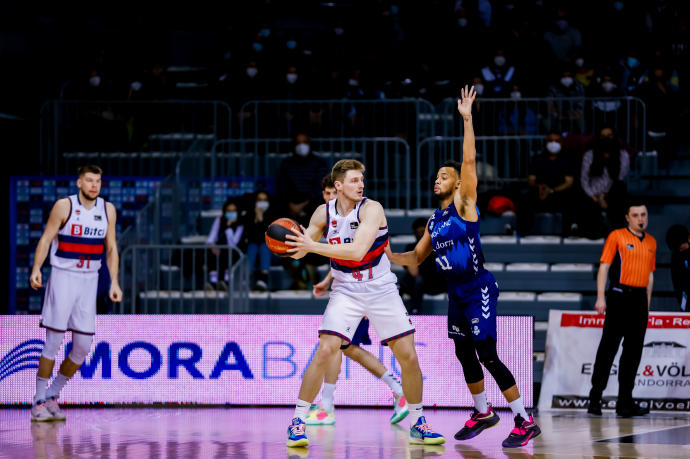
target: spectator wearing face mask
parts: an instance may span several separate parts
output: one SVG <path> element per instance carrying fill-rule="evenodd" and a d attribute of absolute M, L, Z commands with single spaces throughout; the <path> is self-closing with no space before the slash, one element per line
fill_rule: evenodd
<path fill-rule="evenodd" d="M 304 93 L 303 82 L 296 66 L 294 65 L 287 65 L 286 72 L 282 77 L 282 81 L 278 83 L 279 91 L 277 95 L 279 99 L 297 100 L 303 97 Z"/>
<path fill-rule="evenodd" d="M 622 148 L 613 131 L 609 126 L 601 129 L 594 141 L 591 149 L 583 155 L 580 174 L 580 184 L 583 191 L 583 195 L 576 209 L 581 212 L 579 226 L 585 236 L 594 239 L 601 237 L 607 230 L 623 227 L 625 223 L 624 218 L 624 202 L 626 198 L 626 187 L 625 180 L 630 168 L 630 158 L 628 152 Z M 601 218 L 605 216 L 606 222 Z"/>
<path fill-rule="evenodd" d="M 551 54 L 558 64 L 564 65 L 568 63 L 569 59 L 573 52 L 582 47 L 582 33 L 576 28 L 569 24 L 567 14 L 565 10 L 559 8 L 553 21 L 551 28 L 545 32 L 544 39 Z"/>
<path fill-rule="evenodd" d="M 498 135 L 533 135 L 537 133 L 538 128 L 536 115 L 526 102 L 522 101 L 522 94 L 518 85 L 513 85 L 510 94 L 511 102 L 501 103 L 498 112 Z"/>
<path fill-rule="evenodd" d="M 297 194 L 304 197 L 303 201 L 293 202 L 292 205 L 297 213 L 307 211 L 321 203 L 321 179 L 329 171 L 326 162 L 312 152 L 310 140 L 306 134 L 300 132 L 295 139 L 293 153 L 282 161 L 277 179 L 277 194 L 286 203 Z"/>
<path fill-rule="evenodd" d="M 242 251 L 244 248 L 244 226 L 241 222 L 240 218 L 239 207 L 234 199 L 228 198 L 223 205 L 222 214 L 214 220 L 206 242 L 211 247 L 207 256 L 206 263 L 206 267 L 209 275 L 208 280 L 210 284 L 207 289 L 213 288 L 223 290 L 227 289 L 228 273 L 228 269 L 231 260 L 236 260 L 239 255 L 230 249 L 224 248 L 224 246 L 228 246 L 236 248 Z"/>
<path fill-rule="evenodd" d="M 560 73 L 558 81 L 551 84 L 548 89 L 547 97 L 557 99 L 549 102 L 549 111 L 553 129 L 582 133 L 584 126 L 583 112 L 584 110 L 584 97 L 585 93 L 584 86 L 573 78 L 573 73 L 570 68 L 566 68 Z M 565 98 L 576 98 L 579 100 L 558 100 Z"/>
<path fill-rule="evenodd" d="M 250 269 L 254 271 L 255 289 L 261 291 L 266 291 L 268 287 L 269 273 L 272 255 L 265 242 L 265 233 L 270 223 L 278 218 L 276 211 L 271 205 L 271 201 L 268 192 L 261 190 L 251 195 L 248 205 L 246 221 L 247 257 L 248 257 Z M 258 270 L 256 264 L 258 258 Z"/>
<path fill-rule="evenodd" d="M 529 165 L 528 186 L 527 193 L 518 209 L 518 233 L 522 236 L 531 234 L 536 213 L 560 213 L 563 217 L 563 234 L 567 235 L 573 222 L 570 220 L 571 208 L 573 200 L 574 170 L 572 162 L 562 152 L 562 136 L 555 131 L 547 135 L 544 151 L 540 154 L 533 157 Z"/>
<path fill-rule="evenodd" d="M 671 274 L 674 291 L 677 300 L 678 300 L 681 311 L 688 312 L 688 302 L 690 299 L 690 235 L 687 227 L 679 224 L 675 224 L 670 227 L 666 234 L 666 241 L 668 246 L 671 251 Z"/>
<path fill-rule="evenodd" d="M 503 48 L 498 48 L 490 64 L 481 69 L 481 74 L 485 84 L 484 91 L 484 97 L 499 98 L 508 97 L 510 90 L 514 83 L 516 70 L 514 66 L 508 64 Z"/>

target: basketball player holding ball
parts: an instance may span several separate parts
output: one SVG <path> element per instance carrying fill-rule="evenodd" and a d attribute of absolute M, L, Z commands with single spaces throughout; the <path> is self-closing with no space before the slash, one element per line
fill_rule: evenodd
<path fill-rule="evenodd" d="M 408 403 L 411 422 L 409 442 L 413 444 L 440 444 L 445 442 L 444 436 L 433 431 L 422 413 L 422 377 L 414 344 L 414 328 L 397 291 L 396 276 L 390 271 L 390 263 L 384 251 L 389 242 L 386 218 L 381 203 L 364 198 L 364 165 L 357 160 L 340 160 L 333 166 L 332 177 L 337 193 L 336 198 L 320 206 L 312 215 L 309 226 L 304 232 L 293 229 L 293 234 L 285 237 L 293 258 L 298 259 L 309 253 L 316 253 L 330 258 L 334 280 L 333 289 L 319 329 L 319 344 L 312 361 L 304 374 L 293 418 L 288 429 L 287 447 L 308 446 L 305 420 L 312 402 L 319 392 L 326 371 L 343 343 L 350 343 L 362 317 L 367 316 L 383 343 L 387 343 L 401 366 L 403 391 Z M 317 242 L 323 234 L 329 243 Z"/>

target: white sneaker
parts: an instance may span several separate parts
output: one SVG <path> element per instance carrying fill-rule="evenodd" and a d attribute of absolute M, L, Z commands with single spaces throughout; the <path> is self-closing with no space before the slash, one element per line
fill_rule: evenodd
<path fill-rule="evenodd" d="M 46 405 L 46 401 L 40 401 L 33 404 L 31 410 L 31 421 L 41 422 L 52 421 L 53 417 Z"/>
<path fill-rule="evenodd" d="M 45 405 L 48 410 L 52 416 L 54 420 L 65 420 L 66 416 L 60 409 L 59 405 L 57 401 L 57 397 L 51 397 L 46 400 Z"/>
<path fill-rule="evenodd" d="M 409 414 L 409 410 L 407 402 L 405 397 L 394 394 L 394 412 L 390 420 L 391 424 L 395 424 L 399 422 L 405 418 Z"/>

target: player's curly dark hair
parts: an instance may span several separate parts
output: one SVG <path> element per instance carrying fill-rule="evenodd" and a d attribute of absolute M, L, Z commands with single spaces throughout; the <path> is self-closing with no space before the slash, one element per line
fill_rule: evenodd
<path fill-rule="evenodd" d="M 456 172 L 458 177 L 460 177 L 461 171 L 461 163 L 455 160 L 446 160 L 442 165 L 441 167 L 449 167 L 455 169 Z"/>

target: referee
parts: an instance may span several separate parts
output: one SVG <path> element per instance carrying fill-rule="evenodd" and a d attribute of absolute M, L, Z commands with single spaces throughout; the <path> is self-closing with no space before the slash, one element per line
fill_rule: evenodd
<path fill-rule="evenodd" d="M 641 358 L 646 330 L 653 283 L 653 272 L 655 268 L 656 240 L 644 231 L 648 224 L 648 214 L 646 206 L 637 202 L 631 202 L 626 207 L 627 227 L 615 230 L 610 233 L 604 246 L 597 278 L 597 297 L 595 308 L 599 314 L 606 314 L 601 340 L 597 351 L 592 378 L 592 388 L 590 392 L 588 414 L 601 415 L 601 396 L 607 384 L 613 361 L 622 339 L 623 347 L 618 370 L 619 391 L 615 412 L 622 417 L 640 416 L 648 413 L 649 409 L 634 404 L 632 394 L 636 375 Z M 608 292 L 605 296 L 607 276 L 610 280 Z"/>

